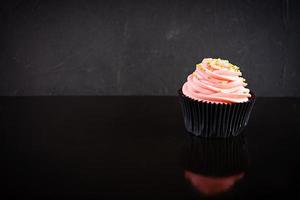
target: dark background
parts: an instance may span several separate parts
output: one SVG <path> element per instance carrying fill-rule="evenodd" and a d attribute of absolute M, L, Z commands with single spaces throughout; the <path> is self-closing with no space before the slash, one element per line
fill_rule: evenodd
<path fill-rule="evenodd" d="M 203 57 L 219 57 L 228 59 L 241 68 L 250 88 L 254 90 L 258 96 L 300 96 L 300 70 L 299 66 L 300 38 L 300 3 L 295 0 L 277 0 L 203 1 L 165 0 L 147 1 L 143 0 L 105 1 L 22 1 L 1 2 L 0 35 L 0 95 L 175 95 L 185 80 L 187 75 L 193 71 L 196 63 L 201 62 Z"/>

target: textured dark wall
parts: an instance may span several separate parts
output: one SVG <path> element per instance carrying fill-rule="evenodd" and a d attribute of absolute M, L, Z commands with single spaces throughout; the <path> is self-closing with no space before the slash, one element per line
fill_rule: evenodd
<path fill-rule="evenodd" d="M 250 89 L 254 90 L 258 96 L 300 96 L 300 68 L 299 64 L 300 44 L 300 6 L 297 0 L 287 0 L 217 1 L 158 0 L 148 1 L 138 0 L 108 1 L 23 1 L 1 2 L 0 81 L 0 95 L 175 95 L 178 89 L 183 83 L 187 75 L 193 71 L 196 63 L 201 61 L 203 57 L 217 57 L 226 58 L 240 67 L 249 84 Z"/>

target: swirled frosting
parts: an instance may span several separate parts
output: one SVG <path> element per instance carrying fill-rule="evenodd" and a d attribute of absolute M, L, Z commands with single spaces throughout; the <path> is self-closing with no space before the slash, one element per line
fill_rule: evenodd
<path fill-rule="evenodd" d="M 250 90 L 246 88 L 247 84 L 245 79 L 241 77 L 242 74 L 237 66 L 232 64 L 228 60 L 205 58 L 202 62 L 196 65 L 196 70 L 191 74 L 188 77 L 182 88 L 183 94 L 195 100 L 206 102 L 219 103 L 239 103 L 248 101 L 248 98 L 251 97 Z"/>

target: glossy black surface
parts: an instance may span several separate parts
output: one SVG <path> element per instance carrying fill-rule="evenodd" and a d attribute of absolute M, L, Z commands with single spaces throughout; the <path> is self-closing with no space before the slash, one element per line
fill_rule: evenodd
<path fill-rule="evenodd" d="M 96 198 L 105 197 L 109 198 L 118 197 L 158 198 L 169 197 L 184 199 L 200 199 L 206 196 L 193 187 L 186 175 L 187 168 L 192 165 L 192 170 L 209 175 L 213 172 L 209 167 L 215 167 L 217 171 L 216 176 L 230 176 L 220 173 L 224 168 L 220 167 L 220 159 L 206 161 L 203 152 L 207 153 L 209 159 L 216 154 L 215 148 L 206 148 L 207 140 L 192 138 L 196 143 L 191 144 L 189 134 L 185 133 L 178 98 L 173 97 L 1 97 L 0 103 L 1 115 L 1 168 L 2 196 L 8 195 L 12 198 L 17 197 L 46 197 L 50 198 L 69 197 Z M 236 158 L 246 158 L 246 165 L 237 165 L 232 174 L 244 173 L 236 181 L 232 188 L 218 196 L 225 197 L 252 199 L 259 196 L 275 197 L 286 196 L 298 193 L 300 177 L 299 167 L 300 139 L 300 100 L 284 98 L 258 98 L 255 105 L 248 125 L 243 133 L 245 137 L 242 147 L 245 156 Z M 219 143 L 224 146 L 223 140 L 213 141 L 213 144 Z M 199 157 L 201 162 L 197 162 L 197 151 L 200 152 Z"/>

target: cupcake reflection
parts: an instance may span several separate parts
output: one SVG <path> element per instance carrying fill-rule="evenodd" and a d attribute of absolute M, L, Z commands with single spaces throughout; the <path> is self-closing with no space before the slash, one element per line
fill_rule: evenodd
<path fill-rule="evenodd" d="M 244 177 L 248 161 L 245 140 L 243 134 L 237 137 L 224 139 L 211 139 L 199 138 L 188 134 L 184 147 L 183 156 L 184 177 L 196 191 L 205 196 L 213 196 L 223 194 L 230 191 L 236 184 L 239 181 Z"/>
<path fill-rule="evenodd" d="M 244 174 L 245 173 L 242 173 L 235 175 L 227 177 L 211 177 L 198 174 L 189 171 L 185 171 L 185 177 L 193 186 L 196 189 L 200 192 L 207 196 L 214 195 L 226 192 L 227 191 L 234 186 L 235 182 L 236 182 L 242 178 L 243 178 Z"/>

